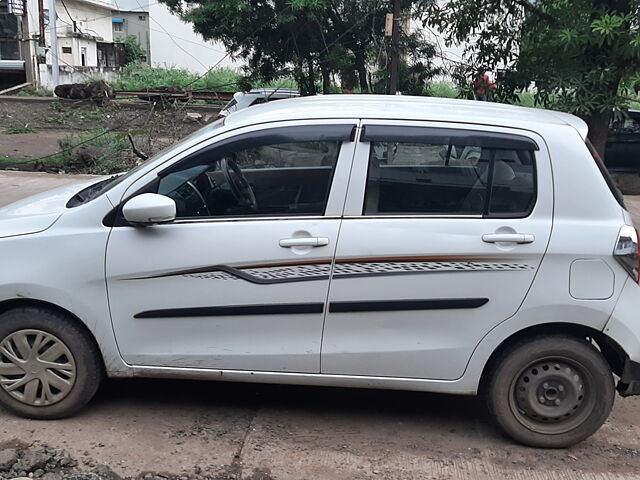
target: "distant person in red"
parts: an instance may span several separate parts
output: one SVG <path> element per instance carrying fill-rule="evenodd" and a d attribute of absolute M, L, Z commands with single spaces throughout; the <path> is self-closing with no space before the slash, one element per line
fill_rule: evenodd
<path fill-rule="evenodd" d="M 473 82 L 473 87 L 475 95 L 476 100 L 483 101 L 493 101 L 493 93 L 496 87 L 496 85 L 491 81 L 489 77 L 483 70 L 479 70 Z"/>

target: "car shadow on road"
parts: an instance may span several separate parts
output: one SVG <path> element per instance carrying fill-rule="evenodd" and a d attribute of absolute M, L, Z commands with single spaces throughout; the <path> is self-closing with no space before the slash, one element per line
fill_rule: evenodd
<path fill-rule="evenodd" d="M 90 409 L 108 410 L 111 406 L 134 403 L 141 409 L 153 409 L 171 415 L 171 412 L 198 411 L 216 418 L 232 417 L 249 419 L 259 414 L 259 423 L 273 428 L 285 426 L 290 431 L 312 431 L 321 436 L 322 432 L 329 433 L 339 425 L 342 432 L 357 433 L 365 437 L 368 431 L 373 435 L 401 433 L 406 434 L 408 429 L 416 436 L 450 437 L 454 434 L 465 448 L 472 448 L 476 440 L 489 438 L 499 444 L 509 443 L 491 422 L 481 397 L 447 395 L 421 392 L 257 384 L 179 380 L 128 379 L 108 381 L 98 394 Z"/>
<path fill-rule="evenodd" d="M 332 411 L 348 414 L 365 414 L 422 415 L 426 414 L 442 419 L 480 419 L 488 421 L 488 416 L 481 397 L 440 394 L 423 392 L 325 387 L 253 384 L 229 382 L 214 382 L 183 380 L 128 379 L 110 379 L 102 388 L 94 401 L 102 404 L 129 398 L 141 402 L 161 402 L 168 406 L 175 403 L 177 408 L 184 404 L 205 404 L 210 405 L 212 401 L 219 407 L 247 408 L 251 409 L 269 407 L 311 413 L 319 411 L 327 412 Z"/>

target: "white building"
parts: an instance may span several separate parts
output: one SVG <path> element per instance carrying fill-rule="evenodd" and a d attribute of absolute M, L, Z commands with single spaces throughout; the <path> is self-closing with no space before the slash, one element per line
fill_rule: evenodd
<path fill-rule="evenodd" d="M 113 40 L 111 20 L 111 11 L 114 5 L 108 0 L 57 0 L 57 13 L 58 17 L 56 27 L 58 39 L 59 58 L 61 66 L 68 65 L 74 66 L 95 67 L 99 66 L 98 49 L 100 43 L 112 44 Z M 47 58 L 47 63 L 50 63 L 50 52 Z"/>
<path fill-rule="evenodd" d="M 218 42 L 207 42 L 198 34 L 194 32 L 193 25 L 182 21 L 178 16 L 170 12 L 168 8 L 156 0 L 114 0 L 116 11 L 135 12 L 147 12 L 149 17 L 150 57 L 151 66 L 186 69 L 198 73 L 203 73 L 216 64 L 220 67 L 235 67 L 239 65 L 231 60 L 222 44 Z"/>
<path fill-rule="evenodd" d="M 14 71 L 14 79 L 10 82 L 16 85 L 25 81 L 50 88 L 55 87 L 52 77 L 52 59 L 57 58 L 59 65 L 59 83 L 75 83 L 94 77 L 101 77 L 109 80 L 115 78 L 124 59 L 121 51 L 114 46 L 111 20 L 113 5 L 110 0 L 55 0 L 57 15 L 55 26 L 57 42 L 57 51 L 52 51 L 51 43 L 49 0 L 43 2 L 27 1 L 24 13 L 16 19 L 18 26 L 16 39 L 20 55 L 13 61 L 19 61 L 20 72 Z M 4 24 L 10 24 L 10 20 L 6 16 L 1 19 Z M 40 12 L 39 2 L 43 7 Z M 10 53 L 15 56 L 13 49 Z"/>

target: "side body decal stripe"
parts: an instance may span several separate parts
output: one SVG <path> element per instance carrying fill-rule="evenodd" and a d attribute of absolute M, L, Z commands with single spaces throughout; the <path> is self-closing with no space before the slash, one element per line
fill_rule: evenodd
<path fill-rule="evenodd" d="M 477 308 L 486 304 L 490 300 L 487 298 L 462 298 L 458 299 L 397 300 L 389 301 L 363 301 L 331 302 L 328 312 L 335 313 L 370 312 L 395 311 L 428 310 L 455 309 L 466 309 Z"/>
<path fill-rule="evenodd" d="M 133 316 L 138 319 L 219 316 L 260 315 L 307 314 L 322 314 L 325 306 L 321 303 L 302 303 L 298 304 L 238 305 L 234 306 L 222 306 L 183 308 L 145 311 Z M 462 309 L 477 308 L 487 303 L 490 299 L 484 298 L 463 298 L 459 299 L 400 300 L 380 301 L 330 302 L 329 312 L 334 313 L 367 312 L 424 310 L 449 309 Z"/>
<path fill-rule="evenodd" d="M 277 304 L 255 305 L 220 306 L 204 307 L 180 308 L 171 309 L 144 311 L 133 316 L 138 319 L 159 318 L 193 317 L 214 316 L 264 315 L 303 314 L 318 314 L 323 313 L 324 309 L 323 303 L 302 303 L 300 304 Z"/>

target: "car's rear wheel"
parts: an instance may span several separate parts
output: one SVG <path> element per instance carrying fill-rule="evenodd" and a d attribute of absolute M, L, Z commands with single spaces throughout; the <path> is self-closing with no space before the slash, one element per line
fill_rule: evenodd
<path fill-rule="evenodd" d="M 615 391 L 611 370 L 601 353 L 591 344 L 580 338 L 559 335 L 538 337 L 509 346 L 492 366 L 487 392 L 487 397 L 489 409 L 496 422 L 509 436 L 526 445 L 537 447 L 556 448 L 566 447 L 580 442 L 597 431 L 607 418 L 613 406 Z"/>
<path fill-rule="evenodd" d="M 103 369 L 100 357 L 88 333 L 74 320 L 56 311 L 38 307 L 26 307 L 10 310 L 0 315 L 0 404 L 18 415 L 30 418 L 45 419 L 61 418 L 72 414 L 85 405 L 95 395 L 103 376 Z"/>

